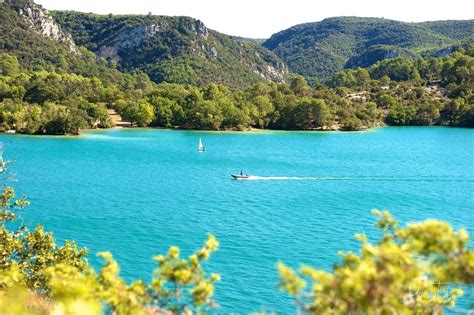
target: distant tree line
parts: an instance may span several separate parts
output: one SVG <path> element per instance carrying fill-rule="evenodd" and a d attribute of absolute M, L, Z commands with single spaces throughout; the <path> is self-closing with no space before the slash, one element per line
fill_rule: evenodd
<path fill-rule="evenodd" d="M 338 72 L 328 84 L 332 87 L 338 89 L 342 87 L 352 91 L 368 91 L 369 99 L 377 103 L 377 107 L 385 111 L 385 122 L 390 125 L 442 125 L 451 126 L 474 127 L 474 45 L 470 45 L 465 49 L 461 49 L 443 58 L 431 58 L 414 60 L 401 58 L 390 59 L 379 62 L 367 70 L 363 69 L 349 70 Z"/>
<path fill-rule="evenodd" d="M 432 58 L 415 60 L 400 58 L 384 60 L 367 69 L 361 68 L 337 72 L 327 84 L 317 84 L 310 86 L 303 77 L 295 75 L 286 83 L 260 82 L 247 89 L 233 90 L 221 84 L 212 83 L 201 87 L 190 85 L 165 83 L 155 84 L 144 74 L 136 73 L 123 80 L 111 80 L 104 77 L 87 76 L 51 71 L 34 71 L 22 68 L 15 56 L 4 53 L 0 55 L 0 129 L 32 134 L 76 134 L 83 128 L 107 128 L 114 125 L 106 111 L 106 107 L 112 107 L 134 125 L 143 126 L 213 130 L 244 130 L 250 128 L 261 128 L 295 130 L 360 130 L 383 124 L 394 125 L 437 125 L 474 127 L 474 44 L 442 58 Z"/>

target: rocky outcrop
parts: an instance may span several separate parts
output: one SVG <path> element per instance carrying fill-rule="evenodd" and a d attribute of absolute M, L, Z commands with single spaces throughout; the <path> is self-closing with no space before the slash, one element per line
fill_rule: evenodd
<path fill-rule="evenodd" d="M 43 36 L 48 37 L 55 40 L 66 43 L 69 47 L 71 51 L 78 52 L 78 49 L 70 35 L 62 31 L 58 24 L 54 20 L 45 9 L 31 1 L 20 3 L 15 3 L 17 7 L 18 13 L 30 24 L 32 29 Z"/>
<path fill-rule="evenodd" d="M 286 66 L 282 63 L 281 63 L 277 65 L 266 64 L 262 66 L 252 65 L 253 71 L 253 72 L 261 77 L 266 80 L 271 81 L 280 82 L 284 82 L 288 74 L 288 70 Z"/>
<path fill-rule="evenodd" d="M 252 68 L 253 72 L 262 78 L 269 81 L 281 82 L 285 82 L 288 75 L 288 68 L 284 62 L 271 58 L 264 53 L 266 51 L 260 51 L 265 54 L 263 56 L 260 53 L 256 52 L 255 55 L 260 62 L 253 63 L 248 65 Z"/>
<path fill-rule="evenodd" d="M 129 50 L 138 46 L 144 41 L 152 38 L 162 32 L 168 31 L 171 26 L 165 23 L 157 24 L 152 23 L 150 24 L 145 24 L 126 29 L 121 32 L 112 40 L 103 45 L 98 51 L 98 55 L 107 59 L 119 62 L 121 61 L 120 52 Z M 205 41 L 209 35 L 209 31 L 202 21 L 198 20 L 193 20 L 189 19 L 187 27 L 190 30 L 200 38 Z M 199 47 L 202 51 L 204 57 L 214 59 L 218 58 L 218 53 L 216 48 L 207 43 L 203 43 Z"/>
<path fill-rule="evenodd" d="M 402 48 L 393 46 L 385 45 L 374 45 L 376 46 L 369 47 L 361 54 L 350 58 L 343 67 L 350 70 L 350 68 L 354 69 L 358 67 L 362 67 L 366 68 L 371 66 L 379 61 L 387 59 L 395 58 L 400 57 L 405 57 L 412 58 L 413 56 L 409 51 Z"/>
<path fill-rule="evenodd" d="M 282 60 L 266 49 L 249 40 L 242 40 L 208 29 L 201 20 L 180 16 L 174 17 L 150 15 L 99 16 L 74 12 L 64 12 L 56 11 L 54 16 L 63 28 L 72 34 L 79 45 L 84 46 L 105 59 L 115 61 L 120 69 L 126 71 L 141 70 L 148 74 L 154 82 L 172 82 L 204 85 L 212 82 L 226 84 L 232 87 L 246 87 L 263 79 L 281 82 L 286 79 L 288 71 Z M 81 27 L 77 26 L 80 19 Z"/>
<path fill-rule="evenodd" d="M 194 24 L 194 27 L 192 27 L 193 31 L 197 34 L 196 35 L 206 38 L 207 38 L 209 34 L 209 31 L 202 21 L 198 20 L 196 20 Z"/>
<path fill-rule="evenodd" d="M 114 39 L 110 41 L 99 49 L 98 55 L 109 60 L 121 61 L 120 51 L 127 50 L 139 46 L 143 41 L 148 39 L 154 36 L 159 32 L 167 29 L 167 24 L 150 24 L 148 25 L 142 25 L 123 31 L 117 35 Z"/>
<path fill-rule="evenodd" d="M 432 54 L 432 57 L 438 57 L 436 58 L 443 57 L 444 57 L 458 50 L 459 50 L 459 46 L 452 46 L 447 48 L 439 50 Z"/>

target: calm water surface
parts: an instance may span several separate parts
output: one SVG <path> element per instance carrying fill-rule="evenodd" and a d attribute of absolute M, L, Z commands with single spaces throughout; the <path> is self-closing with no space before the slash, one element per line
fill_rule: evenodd
<path fill-rule="evenodd" d="M 199 248 L 210 231 L 221 241 L 220 249 L 205 267 L 223 275 L 215 296 L 220 305 L 219 313 L 245 313 L 261 310 L 274 310 L 280 313 L 294 313 L 292 301 L 276 289 L 278 276 L 275 265 L 280 260 L 294 267 L 305 264 L 329 269 L 337 259 L 336 252 L 357 247 L 352 234 L 369 230 L 369 236 L 375 237 L 371 209 L 389 209 L 403 222 L 433 218 L 445 220 L 457 228 L 464 227 L 474 236 L 474 131 L 468 129 L 406 128 L 386 128 L 356 133 L 269 132 L 245 133 L 218 133 L 143 129 L 90 132 L 80 137 L 42 137 L 1 135 L 0 139 L 5 145 L 7 158 L 15 160 L 14 169 L 18 182 L 14 184 L 19 193 L 26 193 L 32 205 L 23 212 L 26 224 L 43 223 L 59 240 L 72 239 L 91 250 L 90 259 L 94 266 L 100 265 L 93 253 L 110 250 L 122 266 L 122 274 L 128 281 L 140 277 L 149 280 L 155 265 L 151 258 L 166 251 L 170 245 L 180 246 L 186 256 Z M 234 181 L 228 176 L 241 170 L 260 177 L 251 181 Z M 197 144 L 200 136 L 209 150 L 204 153 L 197 153 Z"/>

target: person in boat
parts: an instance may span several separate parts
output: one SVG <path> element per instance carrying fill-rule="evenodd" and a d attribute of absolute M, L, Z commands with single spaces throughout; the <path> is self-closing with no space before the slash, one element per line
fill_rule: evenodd
<path fill-rule="evenodd" d="M 240 174 L 242 177 L 243 175 L 243 173 L 241 169 Z"/>

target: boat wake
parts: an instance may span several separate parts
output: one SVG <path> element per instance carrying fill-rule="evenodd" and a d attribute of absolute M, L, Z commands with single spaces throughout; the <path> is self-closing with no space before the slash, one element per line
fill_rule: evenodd
<path fill-rule="evenodd" d="M 249 177 L 242 180 L 255 181 L 261 181 L 278 180 L 282 181 L 287 180 L 298 180 L 303 181 L 303 180 L 326 181 L 404 181 L 415 182 L 419 181 L 426 182 L 467 182 L 465 181 L 471 182 L 472 180 L 461 178 L 432 177 L 408 177 L 370 176 L 365 177 L 337 176 L 330 176 L 308 177 L 284 176 L 254 176 L 250 175 Z"/>
<path fill-rule="evenodd" d="M 298 177 L 293 177 L 275 176 L 247 176 L 249 177 L 245 179 L 248 180 L 301 180 L 308 179 L 310 178 Z"/>

